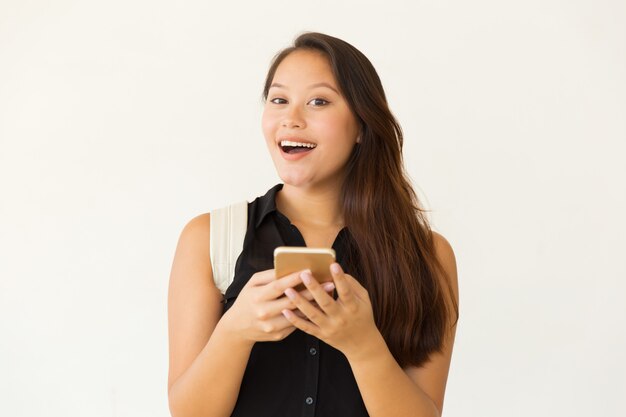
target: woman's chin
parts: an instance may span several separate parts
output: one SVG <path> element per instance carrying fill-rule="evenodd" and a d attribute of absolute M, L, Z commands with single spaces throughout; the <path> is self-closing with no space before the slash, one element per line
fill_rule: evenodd
<path fill-rule="evenodd" d="M 286 173 L 282 172 L 284 173 L 279 173 L 279 176 L 284 184 L 295 187 L 305 187 L 311 184 L 313 179 L 307 176 L 295 174 L 296 173 Z"/>
<path fill-rule="evenodd" d="M 341 180 L 337 177 L 320 178 L 316 176 L 292 175 L 294 174 L 279 173 L 279 176 L 284 184 L 294 188 L 307 189 L 312 189 L 332 187 L 340 186 Z"/>

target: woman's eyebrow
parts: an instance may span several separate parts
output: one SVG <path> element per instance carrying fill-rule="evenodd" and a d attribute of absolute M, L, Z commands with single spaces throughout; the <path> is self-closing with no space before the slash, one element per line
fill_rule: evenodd
<path fill-rule="evenodd" d="M 322 82 L 318 83 L 310 84 L 309 89 L 317 87 L 325 87 L 329 88 L 335 92 L 335 93 L 339 94 L 339 93 L 336 88 L 325 82 Z M 270 87 L 270 88 L 274 87 L 287 89 L 289 88 L 284 85 L 279 83 L 272 83 Z"/>

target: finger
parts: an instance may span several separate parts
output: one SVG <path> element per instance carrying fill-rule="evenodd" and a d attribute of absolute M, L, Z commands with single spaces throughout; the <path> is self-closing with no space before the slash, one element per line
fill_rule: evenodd
<path fill-rule="evenodd" d="M 267 333 L 273 333 L 282 331 L 288 328 L 293 325 L 286 319 L 284 315 L 280 312 L 276 315 L 267 319 L 263 320 L 258 324 L 261 330 Z"/>
<path fill-rule="evenodd" d="M 354 302 L 354 295 L 351 283 L 349 281 L 346 277 L 346 275 L 341 267 L 338 263 L 333 263 L 330 267 L 331 274 L 334 282 L 337 289 L 338 297 L 344 304 Z"/>
<path fill-rule="evenodd" d="M 264 285 L 271 282 L 275 280 L 275 269 L 269 269 L 255 273 L 250 279 L 249 282 L 250 285 Z"/>
<path fill-rule="evenodd" d="M 305 314 L 300 311 L 300 310 L 296 308 L 295 310 L 289 310 L 291 311 L 296 315 L 301 318 L 306 319 L 307 319 Z"/>
<path fill-rule="evenodd" d="M 300 317 L 290 310 L 286 309 L 282 311 L 282 313 L 286 319 L 294 326 L 299 329 L 318 338 L 321 338 L 320 330 L 319 327 L 310 321 Z"/>
<path fill-rule="evenodd" d="M 327 282 L 322 284 L 321 285 L 321 286 L 325 292 L 330 293 L 332 293 L 335 288 L 335 284 L 332 282 Z M 314 299 L 313 293 L 308 288 L 300 292 L 300 294 L 305 298 L 310 301 Z"/>
<path fill-rule="evenodd" d="M 305 299 L 296 291 L 290 288 L 285 290 L 285 294 L 290 298 L 298 309 L 305 314 L 308 319 L 312 322 L 318 326 L 322 327 L 326 321 L 327 317 L 325 313 L 321 311 L 318 307 L 313 306 L 312 303 Z"/>
<path fill-rule="evenodd" d="M 259 312 L 259 318 L 263 319 L 264 318 L 279 315 L 281 311 L 287 308 L 293 310 L 298 308 L 293 301 L 282 292 L 280 297 L 267 301 L 265 309 Z M 314 299 L 313 295 L 310 290 L 307 289 L 300 292 L 303 298 L 310 301 Z M 335 284 L 331 282 L 327 282 L 321 287 L 326 291 L 332 292 L 335 288 Z M 318 303 L 313 302 L 316 308 Z M 302 283 L 301 279 L 298 283 Z"/>
<path fill-rule="evenodd" d="M 283 296 L 278 298 L 275 300 L 268 301 L 265 305 L 266 307 L 258 313 L 258 319 L 264 319 L 277 315 L 280 315 L 283 309 L 298 310 L 298 308 L 290 298 L 283 294 Z M 300 295 L 308 301 L 311 301 L 311 303 L 314 307 L 318 308 L 317 302 L 313 300 L 313 295 L 308 289 L 300 292 Z M 323 290 L 332 292 L 334 289 L 334 283 L 330 282 L 328 283 L 324 283 L 322 287 L 326 289 Z"/>
<path fill-rule="evenodd" d="M 303 291 L 300 291 L 300 294 L 305 298 L 310 301 L 311 301 L 311 303 L 314 307 L 319 308 L 318 304 L 315 300 L 310 290 L 307 289 Z M 335 286 L 336 285 L 332 282 L 328 282 L 321 284 L 324 291 L 328 292 L 329 296 L 333 297 Z M 300 311 L 295 307 L 295 303 L 294 305 L 294 306 L 296 312 Z"/>
<path fill-rule="evenodd" d="M 362 284 L 354 277 L 349 274 L 344 273 L 344 277 L 350 282 L 351 286 L 355 293 L 355 295 L 363 300 L 367 299 L 368 295 L 368 292 L 366 288 L 364 288 Z"/>
<path fill-rule="evenodd" d="M 264 286 L 262 299 L 269 300 L 275 299 L 280 296 L 284 294 L 285 289 L 294 287 L 302 282 L 298 271 L 293 273 L 285 276 L 271 281 Z"/>
<path fill-rule="evenodd" d="M 309 271 L 304 271 L 306 272 L 301 273 L 301 278 L 306 287 L 313 295 L 315 301 L 323 312 L 329 315 L 336 313 L 337 305 L 334 299 L 325 291 L 323 286 L 319 283 Z"/>

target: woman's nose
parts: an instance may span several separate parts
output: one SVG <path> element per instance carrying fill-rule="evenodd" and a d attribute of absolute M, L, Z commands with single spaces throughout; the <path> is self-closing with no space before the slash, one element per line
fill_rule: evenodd
<path fill-rule="evenodd" d="M 282 126 L 291 128 L 296 127 L 300 128 L 304 127 L 305 123 L 302 117 L 299 109 L 295 106 L 294 106 L 287 110 L 282 121 Z"/>

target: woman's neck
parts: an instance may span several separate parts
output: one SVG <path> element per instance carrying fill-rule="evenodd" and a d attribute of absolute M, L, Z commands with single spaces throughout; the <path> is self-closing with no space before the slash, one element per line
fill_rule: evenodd
<path fill-rule="evenodd" d="M 285 215 L 292 223 L 320 228 L 330 228 L 343 227 L 344 224 L 343 217 L 339 201 L 340 195 L 340 190 L 338 186 L 310 188 L 295 187 L 285 183 L 283 187 L 276 195 L 276 205 L 279 211 Z"/>

